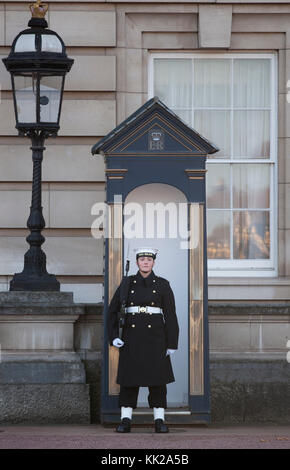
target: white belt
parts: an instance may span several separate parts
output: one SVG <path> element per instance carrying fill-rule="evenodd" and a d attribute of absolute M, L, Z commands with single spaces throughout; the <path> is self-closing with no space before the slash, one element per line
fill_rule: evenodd
<path fill-rule="evenodd" d="M 131 307 L 126 307 L 125 309 L 125 313 L 146 313 L 159 314 L 163 314 L 163 312 L 162 308 L 157 307 L 145 306 L 133 306 Z"/>

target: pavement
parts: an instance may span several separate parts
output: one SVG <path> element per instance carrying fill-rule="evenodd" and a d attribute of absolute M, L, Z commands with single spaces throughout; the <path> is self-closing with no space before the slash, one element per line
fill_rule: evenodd
<path fill-rule="evenodd" d="M 132 426 L 131 434 L 119 434 L 115 432 L 115 428 L 111 428 L 91 424 L 91 425 L 0 425 L 0 449 L 101 449 L 105 450 L 116 449 L 148 449 L 152 450 L 175 449 L 290 449 L 290 425 L 247 425 L 225 426 L 212 425 L 206 426 L 184 426 L 170 425 L 170 432 L 166 434 L 158 434 L 154 433 L 153 427 L 146 427 Z"/>

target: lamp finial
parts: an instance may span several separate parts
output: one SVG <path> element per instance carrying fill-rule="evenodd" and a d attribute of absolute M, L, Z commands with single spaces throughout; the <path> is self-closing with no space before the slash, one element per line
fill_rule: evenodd
<path fill-rule="evenodd" d="M 46 13 L 48 9 L 48 4 L 42 3 L 42 1 L 41 0 L 37 0 L 35 3 L 31 4 L 29 4 L 29 7 L 33 18 L 44 18 Z"/>

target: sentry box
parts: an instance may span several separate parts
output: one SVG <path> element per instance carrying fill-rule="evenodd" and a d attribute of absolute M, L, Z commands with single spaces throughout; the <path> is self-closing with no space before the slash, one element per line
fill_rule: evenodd
<path fill-rule="evenodd" d="M 167 401 L 166 420 L 170 423 L 208 423 L 210 419 L 209 349 L 207 303 L 208 299 L 207 274 L 206 201 L 206 155 L 216 153 L 218 149 L 185 123 L 155 96 L 92 147 L 92 154 L 104 154 L 106 164 L 106 194 L 107 220 L 105 236 L 104 321 L 103 367 L 102 376 L 101 417 L 102 424 L 119 422 L 118 394 L 120 389 L 116 382 L 119 349 L 109 345 L 106 335 L 108 305 L 123 276 L 127 257 L 130 261 L 130 274 L 135 274 L 137 270 L 133 248 L 143 246 L 151 246 L 159 250 L 154 269 L 155 274 L 168 279 L 175 295 L 176 307 L 180 330 L 178 351 L 171 357 L 176 382 L 167 385 Z M 152 422 L 152 411 L 147 406 L 147 389 L 140 389 L 137 409 L 134 414 L 134 422 Z"/>

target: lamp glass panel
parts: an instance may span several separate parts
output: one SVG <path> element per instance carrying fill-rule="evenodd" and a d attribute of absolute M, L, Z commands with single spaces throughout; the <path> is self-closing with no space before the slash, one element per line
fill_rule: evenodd
<path fill-rule="evenodd" d="M 22 34 L 18 39 L 15 44 L 14 48 L 14 52 L 20 53 L 21 52 L 34 52 L 36 51 L 35 40 L 35 34 Z"/>
<path fill-rule="evenodd" d="M 50 34 L 45 34 L 41 35 L 41 51 L 44 52 L 51 52 L 62 53 L 62 44 L 58 37 L 54 35 Z"/>
<path fill-rule="evenodd" d="M 63 76 L 43 76 L 40 80 L 40 122 L 58 123 L 59 107 L 60 109 L 61 98 L 62 82 L 64 78 Z"/>
<path fill-rule="evenodd" d="M 16 120 L 20 123 L 36 123 L 36 108 L 37 86 L 37 75 L 15 75 L 14 78 L 15 95 L 16 105 Z"/>

